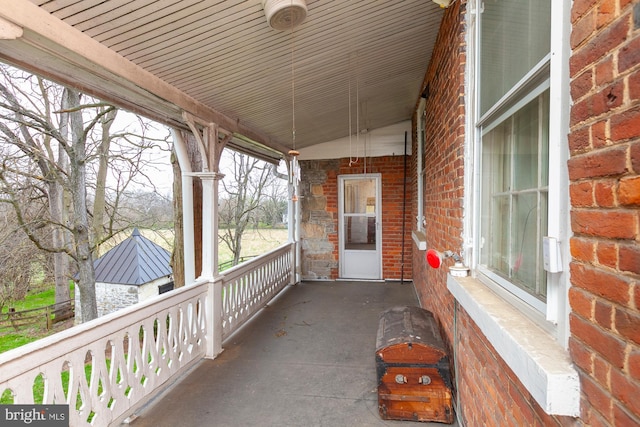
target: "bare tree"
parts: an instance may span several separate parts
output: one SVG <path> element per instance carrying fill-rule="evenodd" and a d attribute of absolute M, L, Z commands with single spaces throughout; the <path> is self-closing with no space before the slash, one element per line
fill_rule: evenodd
<path fill-rule="evenodd" d="M 261 203 L 264 202 L 266 194 L 278 185 L 273 165 L 234 151 L 225 151 L 226 159 L 222 163 L 227 166 L 222 168 L 225 177 L 222 181 L 221 201 L 219 215 L 220 222 L 223 226 L 220 230 L 219 237 L 227 246 L 233 254 L 233 264 L 236 265 L 240 260 L 242 252 L 242 238 L 245 231 L 252 223 L 257 225 L 259 217 Z"/>
<path fill-rule="evenodd" d="M 97 246 L 130 224 L 118 214 L 122 195 L 130 185 L 140 183 L 141 177 L 153 189 L 153 185 L 140 170 L 150 160 L 142 154 L 144 148 L 155 147 L 169 137 L 149 138 L 144 135 L 148 125 L 144 120 L 139 134 L 127 131 L 111 132 L 118 111 L 115 107 L 83 95 L 74 90 L 56 85 L 39 78 L 6 66 L 0 67 L 0 141 L 6 155 L 0 168 L 1 199 L 13 206 L 20 227 L 38 249 L 54 254 L 55 262 L 56 302 L 68 300 L 68 281 L 71 275 L 67 263 L 71 258 L 77 270 L 81 320 L 86 321 L 97 317 L 93 260 Z M 26 221 L 24 213 L 34 203 L 46 208 L 37 221 Z M 51 229 L 47 239 L 35 231 L 39 228 Z M 111 191 L 107 185 L 110 179 L 115 183 Z M 32 196 L 25 199 L 24 193 Z"/>
<path fill-rule="evenodd" d="M 42 253 L 33 251 L 33 245 L 21 230 L 16 221 L 11 208 L 5 204 L 0 204 L 0 284 L 0 311 L 12 302 L 22 299 L 32 287 L 35 282 L 35 275 L 40 276 L 47 271 L 36 268 L 47 264 Z"/>

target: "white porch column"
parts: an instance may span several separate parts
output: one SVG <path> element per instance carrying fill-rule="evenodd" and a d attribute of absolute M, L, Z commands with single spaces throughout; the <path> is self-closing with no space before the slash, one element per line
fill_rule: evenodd
<path fill-rule="evenodd" d="M 289 241 L 294 243 L 291 254 L 292 258 L 291 284 L 295 284 L 299 282 L 301 275 L 301 257 L 300 238 L 301 216 L 300 185 L 299 187 L 300 175 L 300 170 L 297 157 L 292 155 L 287 162 L 289 174 L 288 191 L 289 189 L 288 210 L 288 237 Z"/>
<path fill-rule="evenodd" d="M 209 288 L 207 306 L 209 310 L 211 328 L 208 329 L 206 358 L 214 358 L 222 352 L 222 291 L 223 281 L 218 272 L 218 182 L 225 175 L 215 172 L 197 173 L 202 182 L 202 270 L 200 279 L 209 281 Z"/>
<path fill-rule="evenodd" d="M 217 266 L 218 240 L 217 236 L 218 228 L 218 214 L 217 210 L 218 200 L 218 179 L 220 179 L 220 174 L 213 172 L 204 172 L 195 174 L 201 179 L 202 185 L 202 270 L 199 278 L 212 281 L 217 274 Z"/>

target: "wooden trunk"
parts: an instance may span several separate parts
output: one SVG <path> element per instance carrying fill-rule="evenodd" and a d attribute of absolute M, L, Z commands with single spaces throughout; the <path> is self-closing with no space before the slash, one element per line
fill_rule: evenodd
<path fill-rule="evenodd" d="M 380 318 L 376 346 L 376 362 L 378 385 L 378 399 L 380 416 L 384 419 L 420 421 L 431 421 L 447 423 L 453 423 L 452 392 L 451 376 L 448 357 L 443 341 L 432 313 L 418 307 L 394 307 L 382 313 Z"/>

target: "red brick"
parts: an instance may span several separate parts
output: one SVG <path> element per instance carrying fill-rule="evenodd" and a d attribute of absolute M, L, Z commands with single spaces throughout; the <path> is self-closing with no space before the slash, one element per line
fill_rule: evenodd
<path fill-rule="evenodd" d="M 593 198 L 593 186 L 591 182 L 578 182 L 570 185 L 570 195 L 571 205 L 575 207 L 594 207 Z"/>
<path fill-rule="evenodd" d="M 573 105 L 571 111 L 571 124 L 574 125 L 601 115 L 610 111 L 618 107 L 622 104 L 624 95 L 624 82 L 614 82 L 609 86 L 601 90 L 597 93 L 591 96 L 587 97 Z"/>
<path fill-rule="evenodd" d="M 630 375 L 632 377 L 636 380 L 640 380 L 640 349 L 634 348 L 630 353 L 628 359 L 627 368 Z"/>
<path fill-rule="evenodd" d="M 570 44 L 573 49 L 579 46 L 591 37 L 594 33 L 596 29 L 596 14 L 594 10 L 591 10 L 574 23 L 571 34 L 570 40 Z"/>
<path fill-rule="evenodd" d="M 637 214 L 633 212 L 602 210 L 576 210 L 571 212 L 571 222 L 573 233 L 602 237 L 624 239 L 635 239 L 636 235 L 636 230 Z"/>
<path fill-rule="evenodd" d="M 572 263 L 570 268 L 571 274 L 571 280 L 574 285 L 606 300 L 625 306 L 629 306 L 631 285 L 628 278 L 618 275 L 602 271 L 590 266 L 581 265 L 576 263 Z"/>
<path fill-rule="evenodd" d="M 614 407 L 613 421 L 615 426 L 640 426 L 640 417 L 633 415 L 629 413 L 627 408 L 625 408 L 619 404 L 615 404 Z"/>
<path fill-rule="evenodd" d="M 635 244 L 633 245 L 624 245 L 620 246 L 619 251 L 619 266 L 618 266 L 621 271 L 634 273 L 636 274 L 640 274 L 640 246 Z"/>
<path fill-rule="evenodd" d="M 577 260 L 592 263 L 594 263 L 595 245 L 592 241 L 588 240 L 578 237 L 573 237 L 570 241 L 570 249 L 572 257 Z"/>
<path fill-rule="evenodd" d="M 590 377 L 582 376 L 581 381 L 583 395 L 588 399 L 591 407 L 608 419 L 611 419 L 612 415 L 612 402 L 611 395 L 598 384 Z"/>
<path fill-rule="evenodd" d="M 630 146 L 630 155 L 632 167 L 634 172 L 640 174 L 640 142 L 635 142 L 637 143 L 632 143 Z"/>
<path fill-rule="evenodd" d="M 602 207 L 615 207 L 614 188 L 614 183 L 611 181 L 601 181 L 596 184 L 594 193 L 597 206 Z"/>
<path fill-rule="evenodd" d="M 635 381 L 616 369 L 612 369 L 612 394 L 633 413 L 640 414 L 640 399 L 638 398 L 640 395 L 640 385 Z"/>
<path fill-rule="evenodd" d="M 628 81 L 628 88 L 630 101 L 634 101 L 640 99 L 640 70 L 639 70 L 629 76 Z"/>
<path fill-rule="evenodd" d="M 592 38 L 586 44 L 575 50 L 570 60 L 571 74 L 588 67 L 591 64 L 593 64 L 626 41 L 629 27 L 629 21 L 620 20 L 602 31 Z"/>
<path fill-rule="evenodd" d="M 591 127 L 591 144 L 593 148 L 600 148 L 604 147 L 608 145 L 609 141 L 606 134 L 607 123 L 605 120 L 595 123 Z"/>
<path fill-rule="evenodd" d="M 640 315 L 629 310 L 621 308 L 616 308 L 615 315 L 615 329 L 621 336 L 638 344 L 640 344 Z"/>
<path fill-rule="evenodd" d="M 613 68 L 613 60 L 611 54 L 596 65 L 596 72 L 595 70 L 596 81 L 595 82 L 597 87 L 609 84 L 613 81 L 614 77 Z"/>
<path fill-rule="evenodd" d="M 633 138 L 637 138 L 640 133 L 640 106 L 611 116 L 610 123 L 611 140 L 616 142 Z"/>
<path fill-rule="evenodd" d="M 631 39 L 631 41 L 621 48 L 618 57 L 618 71 L 621 73 L 637 66 L 640 62 L 640 37 L 636 37 Z"/>
<path fill-rule="evenodd" d="M 596 252 L 598 262 L 602 265 L 612 268 L 617 268 L 617 263 L 618 257 L 617 246 L 611 242 L 605 241 L 603 242 L 598 242 Z"/>
<path fill-rule="evenodd" d="M 576 77 L 571 81 L 571 96 L 573 100 L 578 100 L 592 91 L 594 86 L 593 79 L 593 73 L 591 69 L 588 69 Z M 575 34 L 575 28 L 574 31 Z"/>
<path fill-rule="evenodd" d="M 575 287 L 571 287 L 569 291 L 569 301 L 573 312 L 590 321 L 593 317 L 594 298 L 592 294 L 587 294 L 584 290 Z"/>
<path fill-rule="evenodd" d="M 599 150 L 576 156 L 569 159 L 568 163 L 570 179 L 575 180 L 591 178 L 622 175 L 627 172 L 627 152 L 626 148 L 621 146 L 608 149 Z"/>
<path fill-rule="evenodd" d="M 636 176 L 628 178 L 623 178 L 620 182 L 619 186 L 618 193 L 619 200 L 621 205 L 626 206 L 640 206 L 640 176 Z"/>
<path fill-rule="evenodd" d="M 598 353 L 603 358 L 617 368 L 622 369 L 625 357 L 624 355 L 625 345 L 623 341 L 612 335 L 600 328 L 572 314 L 570 317 L 571 332 L 573 336 Z"/>
<path fill-rule="evenodd" d="M 599 412 L 587 402 L 583 402 L 583 406 L 585 413 L 580 420 L 582 424 L 591 427 L 612 427 L 609 421 L 604 419 L 602 414 Z"/>
<path fill-rule="evenodd" d="M 597 300 L 595 306 L 594 314 L 594 318 L 597 324 L 603 328 L 611 331 L 612 325 L 612 320 L 613 308 L 611 304 L 603 300 Z"/>
<path fill-rule="evenodd" d="M 569 138 L 569 147 L 572 154 L 575 154 L 586 151 L 590 146 L 590 139 L 589 128 L 585 126 L 570 133 Z"/>
<path fill-rule="evenodd" d="M 587 13 L 594 7 L 597 2 L 596 0 L 575 0 L 572 5 L 571 18 L 572 22 L 575 22 Z"/>
<path fill-rule="evenodd" d="M 597 10 L 597 27 L 601 28 L 609 24 L 617 17 L 616 12 L 616 1 L 612 0 L 602 0 L 599 4 Z"/>
<path fill-rule="evenodd" d="M 611 365 L 603 359 L 596 357 L 594 360 L 593 378 L 604 388 L 608 391 L 610 391 L 610 379 Z"/>

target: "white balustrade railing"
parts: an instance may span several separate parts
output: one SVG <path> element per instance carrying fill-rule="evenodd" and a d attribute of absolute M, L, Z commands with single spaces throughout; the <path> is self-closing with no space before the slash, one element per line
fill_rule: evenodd
<path fill-rule="evenodd" d="M 292 277 L 293 244 L 287 244 L 275 250 L 228 270 L 213 282 L 204 280 L 99 318 L 7 352 L 0 354 L 0 394 L 14 404 L 69 404 L 69 426 L 107 426 L 117 424 L 147 402 L 179 375 L 204 357 L 213 357 L 219 352 L 214 341 L 226 337 L 244 323 L 290 282 Z"/>
<path fill-rule="evenodd" d="M 69 404 L 69 421 L 71 426 L 106 426 L 132 412 L 141 405 L 171 378 L 183 372 L 193 363 L 205 357 L 209 312 L 205 307 L 209 284 L 205 282 L 182 288 L 39 340 L 0 355 L 0 391 L 5 398 L 11 396 L 12 404 Z"/>
<path fill-rule="evenodd" d="M 273 251 L 255 258 L 224 271 L 219 279 L 222 283 L 222 339 L 226 338 L 239 328 L 265 305 L 288 284 L 292 282 L 293 268 L 293 256 L 294 244 L 288 243 Z"/>

